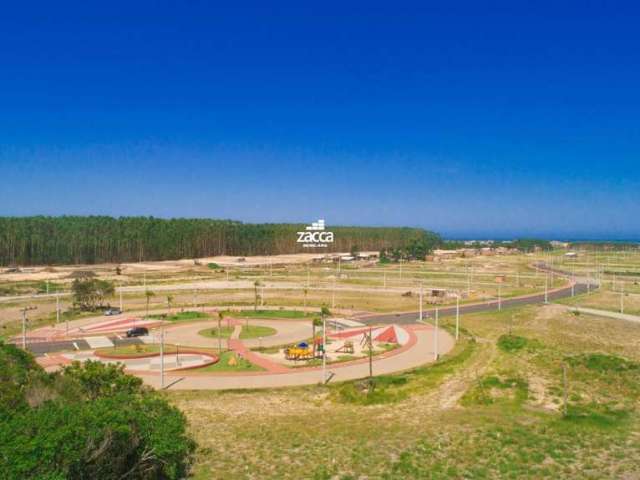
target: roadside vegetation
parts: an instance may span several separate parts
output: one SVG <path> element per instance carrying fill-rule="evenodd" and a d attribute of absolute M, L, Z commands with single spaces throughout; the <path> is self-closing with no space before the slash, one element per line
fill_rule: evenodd
<path fill-rule="evenodd" d="M 123 373 L 122 368 L 89 361 L 83 366 L 75 364 L 53 374 L 45 373 L 27 353 L 11 345 L 0 344 L 0 471 L 4 479 L 83 479 L 87 478 L 114 479 L 181 479 L 188 473 L 192 455 L 195 445 L 187 433 L 184 415 L 177 409 L 168 404 L 161 394 L 143 386 L 140 379 Z"/>

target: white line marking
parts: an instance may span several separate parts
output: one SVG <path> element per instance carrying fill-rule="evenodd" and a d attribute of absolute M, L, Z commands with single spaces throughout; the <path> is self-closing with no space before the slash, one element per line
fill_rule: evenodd
<path fill-rule="evenodd" d="M 74 346 L 76 350 L 79 350 L 79 347 L 76 342 L 73 342 L 73 346 Z"/>

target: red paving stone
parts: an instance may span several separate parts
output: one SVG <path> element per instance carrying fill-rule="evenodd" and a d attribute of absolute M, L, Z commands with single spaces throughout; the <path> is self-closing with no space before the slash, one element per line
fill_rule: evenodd
<path fill-rule="evenodd" d="M 234 339 L 228 339 L 228 347 L 235 352 L 250 362 L 266 370 L 264 373 L 289 373 L 291 370 L 284 366 L 264 358 L 250 351 L 240 340 Z"/>

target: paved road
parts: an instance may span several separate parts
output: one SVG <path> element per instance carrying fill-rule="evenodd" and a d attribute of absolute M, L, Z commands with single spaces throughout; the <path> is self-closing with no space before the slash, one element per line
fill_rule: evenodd
<path fill-rule="evenodd" d="M 72 341 L 41 342 L 29 344 L 26 347 L 36 355 L 65 350 L 86 350 L 91 348 L 84 340 L 79 339 Z M 409 324 L 416 323 L 419 313 L 414 311 L 409 313 L 368 315 L 360 317 L 358 321 L 368 324 Z M 551 301 L 587 292 L 589 290 L 595 290 L 598 286 L 593 283 L 589 284 L 586 280 L 580 280 L 575 284 L 573 292 L 571 286 L 549 291 L 547 300 Z M 533 304 L 542 304 L 545 300 L 544 293 L 519 297 L 503 299 L 501 303 L 503 308 Z M 460 305 L 460 314 L 466 314 L 493 311 L 498 310 L 498 300 L 465 305 Z M 569 278 L 572 273 L 549 267 L 543 264 L 536 264 L 537 269 Z M 453 316 L 456 312 L 456 306 L 447 306 L 439 309 L 439 317 Z M 120 345 L 140 343 L 138 338 L 122 339 L 113 336 L 109 339 Z M 436 308 L 424 309 L 423 318 L 433 318 Z M 205 328 L 202 323 L 193 327 L 199 329 Z M 257 339 L 253 343 L 258 343 Z"/>
<path fill-rule="evenodd" d="M 315 384 L 320 382 L 322 377 L 322 370 L 318 368 L 298 368 L 289 370 L 284 373 L 259 372 L 253 373 L 236 373 L 208 375 L 181 373 L 176 372 L 165 375 L 165 385 L 169 385 L 171 390 L 245 389 L 270 388 Z M 412 329 L 415 335 L 413 342 L 400 352 L 389 352 L 388 356 L 383 354 L 375 358 L 373 362 L 373 374 L 378 375 L 394 373 L 424 365 L 434 361 L 434 329 L 426 326 L 413 326 L 408 328 Z M 368 377 L 369 372 L 368 361 L 364 360 L 359 362 L 329 365 L 326 370 L 334 374 L 331 381 L 337 382 Z M 453 348 L 455 341 L 451 335 L 442 329 L 438 330 L 438 352 L 442 355 L 447 353 Z M 159 374 L 151 375 L 139 375 L 146 383 L 158 388 L 160 384 Z"/>
<path fill-rule="evenodd" d="M 403 324 L 407 324 L 416 323 L 420 312 L 408 312 L 410 313 L 370 315 L 359 317 L 358 321 L 368 324 L 392 323 Z M 575 285 L 549 291 L 547 297 L 548 301 L 556 300 L 569 297 L 597 289 L 597 284 L 591 283 L 587 281 L 578 281 Z M 545 293 L 529 295 L 501 300 L 501 307 L 504 308 L 534 304 L 543 304 L 545 301 Z M 498 310 L 500 304 L 496 299 L 488 302 L 460 305 L 460 315 L 465 314 L 485 312 Z M 542 271 L 548 271 L 561 276 L 570 277 L 571 273 L 540 264 L 536 267 Z M 449 306 L 438 309 L 439 317 L 455 316 L 456 312 L 456 306 Z M 435 307 L 423 311 L 423 318 L 433 318 L 435 314 Z"/>
<path fill-rule="evenodd" d="M 76 339 L 74 340 L 70 340 L 46 342 L 39 342 L 27 343 L 27 349 L 32 352 L 35 356 L 41 356 L 47 353 L 78 350 L 92 350 L 92 349 L 85 339 Z M 120 338 L 113 336 L 108 338 L 117 346 L 122 346 L 143 343 L 139 338 Z M 20 346 L 21 342 L 16 344 Z"/>

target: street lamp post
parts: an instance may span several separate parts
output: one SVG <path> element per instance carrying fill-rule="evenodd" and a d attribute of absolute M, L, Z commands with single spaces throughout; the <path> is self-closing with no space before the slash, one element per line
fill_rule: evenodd
<path fill-rule="evenodd" d="M 326 381 L 326 356 L 327 352 L 326 343 L 326 317 L 323 313 L 322 315 L 323 327 L 323 350 L 322 355 L 323 353 L 322 362 L 322 383 L 323 385 Z"/>
<path fill-rule="evenodd" d="M 419 321 L 422 321 L 423 319 L 423 286 L 421 283 L 420 287 L 419 296 Z"/>
<path fill-rule="evenodd" d="M 26 329 L 27 317 L 26 312 L 28 311 L 37 309 L 37 307 L 33 306 L 29 307 L 24 307 L 22 310 L 22 348 L 26 350 Z"/>
<path fill-rule="evenodd" d="M 439 313 L 439 309 L 437 306 L 435 309 L 435 319 L 434 340 L 434 360 L 437 361 L 438 359 L 438 335 Z"/>
<path fill-rule="evenodd" d="M 548 304 L 548 275 L 546 275 L 545 278 L 545 285 L 544 302 L 546 304 Z"/>
<path fill-rule="evenodd" d="M 455 337 L 457 341 L 459 338 L 459 330 L 460 310 L 460 297 L 458 294 L 456 297 L 456 320 Z"/>
<path fill-rule="evenodd" d="M 160 353 L 160 374 L 161 388 L 164 389 L 164 382 L 165 384 L 164 377 L 164 328 L 162 328 L 161 332 Z"/>

